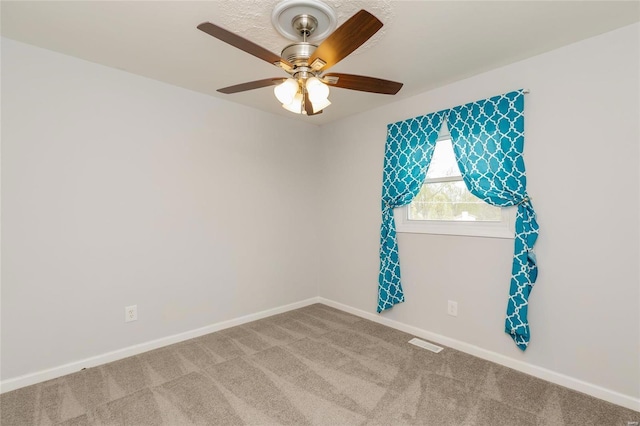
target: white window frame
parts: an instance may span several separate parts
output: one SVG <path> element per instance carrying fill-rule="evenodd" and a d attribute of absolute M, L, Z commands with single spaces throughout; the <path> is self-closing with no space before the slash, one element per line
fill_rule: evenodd
<path fill-rule="evenodd" d="M 517 207 L 505 207 L 501 208 L 502 215 L 500 221 L 467 221 L 445 220 L 412 220 L 408 218 L 409 210 L 409 205 L 394 209 L 394 213 L 396 224 L 396 231 L 400 233 L 414 233 L 481 237 L 513 239 L 515 236 L 515 222 Z M 428 179 L 423 183 L 432 183 L 450 181 L 461 181 L 462 177 L 444 178 L 437 178 Z M 452 139 L 444 127 L 437 141 Z"/>

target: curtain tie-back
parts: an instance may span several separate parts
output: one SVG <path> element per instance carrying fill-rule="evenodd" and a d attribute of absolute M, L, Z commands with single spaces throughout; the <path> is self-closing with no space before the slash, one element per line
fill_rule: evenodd
<path fill-rule="evenodd" d="M 530 202 L 531 200 L 529 196 L 525 196 L 521 201 L 516 204 L 519 205 Z"/>

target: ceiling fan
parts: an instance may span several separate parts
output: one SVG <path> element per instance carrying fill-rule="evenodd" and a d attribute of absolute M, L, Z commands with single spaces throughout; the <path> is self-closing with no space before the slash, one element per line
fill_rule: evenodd
<path fill-rule="evenodd" d="M 305 114 L 309 116 L 321 113 L 321 111 L 332 103 L 328 100 L 329 86 L 373 93 L 394 95 L 402 88 L 402 83 L 365 76 L 339 73 L 323 73 L 329 68 L 336 64 L 350 54 L 369 39 L 383 26 L 382 22 L 366 10 L 359 11 L 334 31 L 318 45 L 306 41 L 318 29 L 318 19 L 312 14 L 315 9 L 311 7 L 310 12 L 298 13 L 300 9 L 291 8 L 290 13 L 297 13 L 290 22 L 293 31 L 285 30 L 288 35 L 298 36 L 301 40 L 285 47 L 280 56 L 228 30 L 209 22 L 205 22 L 197 26 L 198 29 L 216 38 L 280 68 L 289 74 L 289 78 L 277 77 L 248 82 L 218 89 L 220 93 L 231 94 L 275 85 L 274 93 L 284 108 L 292 112 Z M 325 25 L 322 15 L 321 26 Z"/>

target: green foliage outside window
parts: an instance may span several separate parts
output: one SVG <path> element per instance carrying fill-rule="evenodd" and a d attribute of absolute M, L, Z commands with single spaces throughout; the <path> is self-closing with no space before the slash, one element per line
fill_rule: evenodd
<path fill-rule="evenodd" d="M 423 185 L 419 193 L 409 206 L 409 220 L 448 220 L 471 221 L 501 221 L 501 209 L 488 204 L 471 194 L 467 189 L 463 181 L 451 181 L 447 182 L 427 183 Z"/>

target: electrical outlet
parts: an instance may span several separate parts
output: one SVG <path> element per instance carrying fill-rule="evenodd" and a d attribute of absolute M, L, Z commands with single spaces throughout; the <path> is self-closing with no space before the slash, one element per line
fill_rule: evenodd
<path fill-rule="evenodd" d="M 456 301 L 453 301 L 449 300 L 448 303 L 447 311 L 448 315 L 455 316 L 459 315 L 458 314 L 458 305 Z"/>
<path fill-rule="evenodd" d="M 133 305 L 131 306 L 125 307 L 125 322 L 137 321 L 137 305 Z"/>

